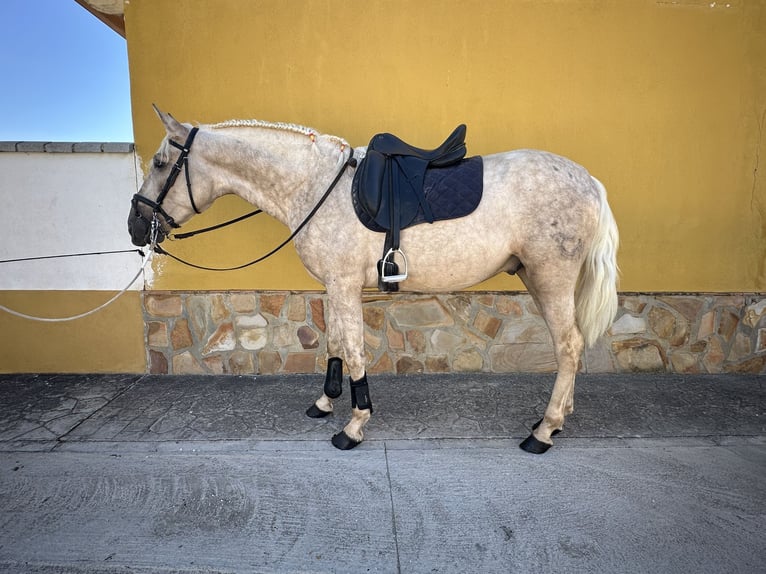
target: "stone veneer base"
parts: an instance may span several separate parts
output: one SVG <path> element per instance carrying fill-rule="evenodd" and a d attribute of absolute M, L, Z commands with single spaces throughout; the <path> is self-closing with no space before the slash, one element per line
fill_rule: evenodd
<path fill-rule="evenodd" d="M 213 292 L 146 292 L 142 293 L 148 372 L 156 374 L 229 374 L 324 373 L 326 364 L 326 295 L 321 292 L 263 292 L 241 291 Z M 551 372 L 556 370 L 550 335 L 530 296 L 525 292 L 464 292 L 441 294 L 408 294 L 386 295 L 368 291 L 364 298 L 365 345 L 369 373 L 464 372 Z M 683 373 L 766 372 L 766 294 L 645 294 L 621 293 L 619 310 L 613 326 L 581 359 L 582 372 L 628 372 L 647 371 Z"/>

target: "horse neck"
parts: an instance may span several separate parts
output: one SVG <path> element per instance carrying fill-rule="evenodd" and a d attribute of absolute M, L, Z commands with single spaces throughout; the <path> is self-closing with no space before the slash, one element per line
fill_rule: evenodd
<path fill-rule="evenodd" d="M 214 192 L 217 197 L 227 194 L 235 194 L 277 219 L 293 229 L 315 202 L 318 194 L 317 183 L 328 179 L 320 175 L 336 168 L 343 157 L 342 147 L 331 136 L 307 135 L 274 129 L 258 128 L 230 128 L 225 130 L 210 130 L 211 152 L 210 157 L 213 169 L 218 170 Z"/>

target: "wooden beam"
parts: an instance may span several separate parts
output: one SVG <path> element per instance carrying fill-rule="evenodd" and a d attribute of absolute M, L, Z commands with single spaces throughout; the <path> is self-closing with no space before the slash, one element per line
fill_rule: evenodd
<path fill-rule="evenodd" d="M 124 17 L 123 0 L 74 0 L 81 6 L 125 39 L 125 26 Z"/>

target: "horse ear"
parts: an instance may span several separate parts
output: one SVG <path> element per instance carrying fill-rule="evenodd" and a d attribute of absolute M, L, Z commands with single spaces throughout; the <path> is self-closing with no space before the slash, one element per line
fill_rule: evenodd
<path fill-rule="evenodd" d="M 165 127 L 167 134 L 170 136 L 186 137 L 188 130 L 170 114 L 162 111 L 154 104 L 151 104 L 153 108 Z"/>

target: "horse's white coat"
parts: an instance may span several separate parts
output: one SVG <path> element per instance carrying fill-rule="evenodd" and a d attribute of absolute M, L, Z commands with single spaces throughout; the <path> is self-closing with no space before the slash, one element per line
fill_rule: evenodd
<path fill-rule="evenodd" d="M 452 291 L 468 287 L 523 263 L 517 272 L 538 305 L 551 332 L 558 365 L 556 383 L 542 424 L 533 432 L 538 440 L 550 444 L 551 432 L 562 427 L 565 415 L 572 412 L 574 380 L 584 343 L 590 345 L 609 327 L 617 308 L 617 228 L 602 185 L 582 167 L 562 157 L 542 151 L 522 150 L 484 156 L 484 198 L 474 213 L 459 219 L 415 226 L 402 231 L 400 244 L 409 261 L 409 278 L 400 284 L 401 291 Z M 319 199 L 349 155 L 348 145 L 343 139 L 291 124 L 274 124 L 253 120 L 201 126 L 188 158 L 195 201 L 202 211 L 224 194 L 237 194 L 294 230 Z M 361 379 L 365 371 L 361 293 L 363 288 L 377 286 L 376 263 L 382 254 L 384 235 L 367 230 L 354 215 L 350 192 L 353 170 L 348 169 L 326 202 L 294 240 L 298 254 L 309 273 L 326 286 L 328 298 L 328 357 L 342 357 L 353 380 Z M 140 191 L 147 198 L 156 198 L 166 178 L 172 151 L 166 139 L 184 142 L 190 128 L 158 110 L 168 134 Z M 165 200 L 164 209 L 181 224 L 194 215 L 183 182 L 177 182 Z M 345 431 L 353 440 L 361 440 L 370 411 L 355 409 Z M 325 412 L 332 410 L 332 400 L 324 395 L 315 404 Z M 364 154 L 364 148 L 356 149 L 357 158 Z"/>

